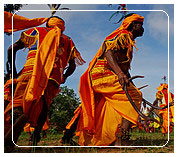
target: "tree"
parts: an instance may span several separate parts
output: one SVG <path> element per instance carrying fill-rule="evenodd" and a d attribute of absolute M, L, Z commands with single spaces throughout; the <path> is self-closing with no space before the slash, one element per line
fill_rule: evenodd
<path fill-rule="evenodd" d="M 69 8 L 64 8 L 66 7 L 60 8 L 61 4 L 47 4 L 51 10 L 51 16 L 53 16 L 56 12 L 56 10 L 69 10 Z"/>
<path fill-rule="evenodd" d="M 23 6 L 25 4 L 4 4 L 4 11 L 5 11 L 13 13 L 16 11 L 20 10 Z M 62 7 L 61 9 L 61 4 L 47 4 L 52 11 L 51 13 L 52 17 L 56 12 L 56 10 L 69 10 L 69 8 Z M 25 5 L 27 5 L 26 3 Z"/>
<path fill-rule="evenodd" d="M 68 122 L 70 121 L 74 114 L 75 109 L 79 106 L 80 102 L 80 100 L 75 94 L 73 89 L 70 89 L 65 86 L 63 87 L 61 87 L 61 91 L 53 100 L 52 104 L 50 105 L 49 112 L 49 118 L 51 123 L 56 124 L 58 128 L 60 131 L 64 129 Z"/>
<path fill-rule="evenodd" d="M 4 4 L 4 11 L 10 12 L 13 13 L 16 11 L 21 9 L 23 5 L 21 4 Z"/>

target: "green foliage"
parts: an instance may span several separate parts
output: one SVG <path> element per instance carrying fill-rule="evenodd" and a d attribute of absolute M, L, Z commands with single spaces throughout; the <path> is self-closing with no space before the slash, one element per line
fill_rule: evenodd
<path fill-rule="evenodd" d="M 49 129 L 50 135 L 54 135 L 57 134 L 58 130 L 56 126 L 54 126 L 54 127 Z"/>
<path fill-rule="evenodd" d="M 61 91 L 53 100 L 52 104 L 50 105 L 49 112 L 49 116 L 50 122 L 57 125 L 59 131 L 63 130 L 69 121 L 70 121 L 74 114 L 75 109 L 79 106 L 80 102 L 80 100 L 75 94 L 73 89 L 70 89 L 65 86 L 63 87 L 61 87 Z"/>

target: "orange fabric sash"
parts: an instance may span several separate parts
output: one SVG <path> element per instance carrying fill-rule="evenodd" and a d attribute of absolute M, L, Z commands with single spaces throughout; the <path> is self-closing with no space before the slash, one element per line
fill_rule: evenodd
<path fill-rule="evenodd" d="M 8 79 L 4 86 L 4 100 L 11 101 L 12 97 L 12 79 L 9 80 Z M 17 79 L 13 79 L 13 85 L 17 84 L 18 80 Z"/>
<path fill-rule="evenodd" d="M 39 99 L 43 93 L 47 85 L 50 74 L 52 70 L 56 54 L 59 44 L 59 42 L 61 34 L 61 30 L 57 27 L 55 27 L 55 29 L 50 30 L 45 37 L 40 46 L 37 52 L 36 57 L 34 63 L 34 67 L 31 79 L 30 80 L 25 91 L 24 96 L 23 104 L 24 109 L 24 113 L 29 113 L 30 108 L 28 108 L 33 101 L 34 100 L 39 100 Z"/>
<path fill-rule="evenodd" d="M 48 18 L 37 18 L 29 19 L 22 16 L 21 16 L 14 14 L 14 15 L 11 13 L 4 11 L 4 32 L 12 33 L 12 17 L 13 19 L 13 29 L 14 33 L 16 31 L 22 30 L 33 27 L 41 25 L 46 22 Z"/>
<path fill-rule="evenodd" d="M 30 123 L 26 123 L 26 125 L 24 127 L 24 132 L 31 132 L 35 130 L 35 128 L 30 126 Z M 42 130 L 48 130 L 49 128 L 49 120 L 47 119 L 42 128 Z"/>

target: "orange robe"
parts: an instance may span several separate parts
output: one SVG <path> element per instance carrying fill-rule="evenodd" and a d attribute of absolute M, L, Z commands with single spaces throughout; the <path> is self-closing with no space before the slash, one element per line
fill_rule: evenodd
<path fill-rule="evenodd" d="M 9 103 L 12 99 L 12 79 L 8 80 L 7 80 L 4 86 L 4 99 L 5 101 L 9 101 Z M 13 85 L 16 85 L 18 81 L 18 79 L 13 79 Z"/>
<path fill-rule="evenodd" d="M 34 131 L 35 128 L 31 127 L 30 128 L 30 123 L 26 123 L 25 127 L 24 128 L 24 132 L 30 132 Z M 44 129 L 44 131 L 49 129 L 49 120 L 47 118 L 47 120 L 44 124 L 42 128 L 43 131 Z"/>
<path fill-rule="evenodd" d="M 52 102 L 52 98 L 56 96 L 56 94 L 60 91 L 59 88 L 61 81 L 63 81 L 63 72 L 68 63 L 69 59 L 76 58 L 80 60 L 80 55 L 75 46 L 71 38 L 70 38 L 65 35 L 61 35 L 60 29 L 56 27 L 52 28 L 37 27 L 28 30 L 22 33 L 21 38 L 25 45 L 25 47 L 29 47 L 29 52 L 27 57 L 27 61 L 24 66 L 22 73 L 19 78 L 19 81 L 16 88 L 13 99 L 13 107 L 23 107 L 23 112 L 29 116 L 29 122 L 32 126 L 36 126 L 38 118 L 42 108 L 43 102 L 41 98 L 42 95 L 45 95 L 45 99 L 48 106 Z M 12 107 L 12 101 L 7 107 L 5 111 L 5 116 Z"/>
<path fill-rule="evenodd" d="M 48 18 L 36 18 L 30 19 L 14 14 L 4 11 L 4 32 L 12 33 L 12 31 L 14 31 L 14 32 L 17 31 L 26 29 L 32 27 L 38 26 L 46 22 Z M 12 17 L 13 19 L 13 30 L 12 29 Z"/>
<path fill-rule="evenodd" d="M 7 80 L 4 86 L 4 108 L 6 109 L 7 106 L 12 99 L 12 83 L 12 79 L 8 80 Z M 7 113 L 7 114 L 4 118 L 4 123 L 5 121 L 4 126 L 4 132 L 6 133 L 9 129 L 10 127 L 11 129 L 11 124 L 9 120 L 10 119 L 10 115 Z M 17 84 L 18 80 L 19 79 L 13 79 L 13 85 L 15 86 Z M 14 90 L 15 87 L 13 89 Z"/>
<path fill-rule="evenodd" d="M 76 134 L 79 138 L 79 145 L 102 146 L 109 145 L 116 140 L 116 136 L 118 124 L 122 124 L 122 117 L 137 125 L 138 115 L 128 100 L 126 96 L 124 91 L 118 81 L 118 77 L 110 68 L 108 64 L 106 59 L 99 59 L 103 52 L 101 45 L 101 47 L 90 64 L 86 72 L 81 76 L 80 81 L 79 92 L 81 100 L 81 104 L 79 108 L 75 111 L 75 115 L 73 119 L 69 123 L 66 128 L 69 129 L 72 124 L 80 113 L 80 120 L 79 118 Z M 105 39 L 106 49 L 106 53 L 108 49 L 117 50 L 118 56 L 123 52 L 118 51 L 122 48 L 127 50 L 126 56 L 127 60 L 123 60 L 123 58 L 119 58 L 120 60 L 119 64 L 123 71 L 127 73 L 130 67 L 130 63 L 132 58 L 132 50 L 134 45 L 134 41 L 132 41 L 130 33 L 126 30 L 129 25 L 133 19 L 143 21 L 143 17 L 138 17 L 136 14 L 136 17 L 127 19 L 129 21 L 123 21 L 121 27 L 116 30 Z M 140 91 L 134 86 L 131 83 L 128 89 L 129 93 L 139 109 L 140 109 L 142 99 L 142 95 Z M 117 43 L 120 42 L 120 45 Z"/>
<path fill-rule="evenodd" d="M 95 110 L 92 110 L 94 116 L 90 115 L 87 111 L 87 105 L 81 104 L 82 108 L 81 114 L 78 125 L 76 134 L 79 136 L 79 145 L 89 145 L 102 146 L 109 145 L 116 140 L 116 136 L 118 124 L 122 124 L 122 117 L 128 120 L 134 124 L 137 124 L 138 119 L 138 115 L 130 103 L 118 80 L 118 76 L 111 71 L 107 66 L 107 61 L 103 60 L 98 60 L 90 72 L 91 86 L 93 94 L 91 96 L 94 100 L 93 105 L 95 105 Z M 134 86 L 131 83 L 128 90 L 132 98 L 139 109 L 140 109 L 142 99 L 142 95 L 140 91 Z M 84 99 L 84 94 L 80 92 Z M 104 61 L 104 67 L 102 65 Z"/>
<path fill-rule="evenodd" d="M 173 127 L 170 124 L 172 121 L 173 119 L 174 121 L 174 106 L 170 106 L 172 107 L 169 107 L 169 118 L 168 115 L 168 108 L 164 109 L 159 111 L 159 114 L 162 116 L 163 120 L 163 124 L 164 130 L 162 127 L 162 133 L 165 134 L 163 133 L 168 133 L 168 126 L 169 128 L 169 132 L 172 132 L 173 131 Z M 170 92 L 168 90 L 168 85 L 166 84 L 161 84 L 158 88 L 157 87 L 158 91 L 156 94 L 156 99 L 157 97 L 160 101 L 161 99 L 161 102 L 160 107 L 164 107 L 164 106 L 168 105 L 168 94 L 169 96 L 169 103 L 171 103 L 173 101 L 174 97 L 174 95 Z M 169 119 L 169 125 L 168 122 L 168 118 Z"/>

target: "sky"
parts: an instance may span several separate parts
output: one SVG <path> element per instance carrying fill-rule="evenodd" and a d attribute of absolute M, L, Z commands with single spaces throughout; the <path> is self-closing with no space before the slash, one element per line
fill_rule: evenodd
<path fill-rule="evenodd" d="M 165 82 L 162 79 L 165 74 L 168 79 L 168 55 L 169 57 L 169 87 L 171 92 L 174 93 L 174 4 L 128 4 L 127 7 L 128 10 L 134 10 L 129 12 L 134 12 L 145 17 L 143 26 L 145 30 L 143 36 L 136 39 L 136 44 L 138 51 L 134 50 L 134 56 L 131 64 L 131 68 L 130 72 L 131 76 L 138 75 L 142 75 L 146 78 L 142 79 L 136 79 L 134 82 L 138 88 L 146 84 L 149 86 L 143 89 L 142 88 L 143 97 L 151 102 L 154 101 L 157 88 L 160 84 Z M 121 22 L 120 24 L 114 24 L 119 20 L 122 15 L 115 16 L 109 21 L 110 16 L 115 12 L 111 10 L 117 10 L 117 4 L 110 6 L 107 4 L 72 4 L 64 4 L 60 7 L 67 7 L 71 9 L 67 11 L 58 11 L 55 15 L 60 17 L 64 19 L 66 24 L 66 29 L 63 33 L 71 37 L 86 63 L 82 66 L 78 66 L 76 70 L 73 75 L 69 77 L 64 85 L 74 90 L 78 97 L 79 95 L 79 83 L 80 77 L 86 70 L 90 62 L 102 44 L 105 37 L 111 33 L 120 26 Z M 17 14 L 28 18 L 45 17 L 49 17 L 51 13 L 48 6 L 45 4 L 29 4 L 22 7 L 22 8 Z M 16 62 L 16 66 L 19 71 L 22 68 L 26 60 L 28 50 L 17 51 Z M 4 64 L 7 60 L 7 51 L 8 47 L 12 44 L 12 36 L 4 35 Z M 13 33 L 13 42 L 19 39 L 21 31 Z M 169 20 L 169 32 L 168 30 L 168 18 Z M 169 50 L 168 47 L 168 40 L 169 38 Z M 45 11 L 38 11 L 40 10 L 47 10 Z M 168 32 L 170 37 L 168 38 Z"/>

